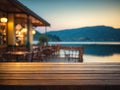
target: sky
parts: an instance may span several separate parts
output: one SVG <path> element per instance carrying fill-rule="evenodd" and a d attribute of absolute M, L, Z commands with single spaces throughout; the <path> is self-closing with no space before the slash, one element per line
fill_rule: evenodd
<path fill-rule="evenodd" d="M 79 28 L 89 26 L 94 26 L 101 25 L 110 26 L 116 28 L 120 28 L 120 0 L 17 0 L 19 1 L 33 11 L 38 15 L 47 21 L 52 25 L 50 26 L 52 27 L 48 28 L 48 31 L 58 30 L 74 28 Z M 36 29 L 41 29 L 41 32 L 45 32 L 44 31 L 44 30 L 42 31 L 42 28 L 38 28 Z"/>

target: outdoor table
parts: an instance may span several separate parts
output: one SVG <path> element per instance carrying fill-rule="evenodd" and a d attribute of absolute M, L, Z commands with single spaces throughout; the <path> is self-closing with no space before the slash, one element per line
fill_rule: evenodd
<path fill-rule="evenodd" d="M 17 56 L 16 57 L 16 61 L 18 62 L 19 61 L 19 57 L 22 56 L 25 58 L 25 56 L 30 52 L 24 51 L 14 51 L 16 52 L 12 52 L 9 54 Z"/>
<path fill-rule="evenodd" d="M 6 52 L 2 54 L 8 55 L 12 55 L 16 57 L 16 61 L 19 62 L 19 57 L 23 56 L 25 58 L 27 54 L 31 53 L 27 51 L 8 51 L 10 52 Z"/>

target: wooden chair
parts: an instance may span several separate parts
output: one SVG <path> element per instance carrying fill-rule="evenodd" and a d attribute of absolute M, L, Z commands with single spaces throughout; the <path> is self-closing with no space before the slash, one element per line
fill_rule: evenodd
<path fill-rule="evenodd" d="M 62 48 L 64 55 L 65 59 L 69 60 L 67 61 L 73 60 L 74 61 L 83 62 L 83 56 L 84 48 L 82 47 L 62 47 Z"/>
<path fill-rule="evenodd" d="M 3 59 L 3 62 L 15 62 L 16 61 L 16 57 L 14 55 L 8 54 L 7 53 L 2 55 Z"/>
<path fill-rule="evenodd" d="M 31 60 L 32 62 L 35 61 L 42 61 L 42 55 L 41 51 L 37 48 L 35 48 L 32 52 Z"/>
<path fill-rule="evenodd" d="M 49 47 L 44 47 L 46 48 L 43 48 L 41 52 L 42 52 L 42 60 L 46 61 L 49 60 L 49 59 L 54 57 L 53 52 L 54 54 L 54 52 L 53 48 Z"/>
<path fill-rule="evenodd" d="M 7 46 L 5 45 L 0 45 L 0 62 L 4 62 L 5 58 L 4 60 L 3 53 L 7 51 Z"/>
<path fill-rule="evenodd" d="M 52 47 L 54 52 L 53 53 L 54 56 L 60 56 L 60 47 L 62 46 L 58 45 L 53 45 Z"/>

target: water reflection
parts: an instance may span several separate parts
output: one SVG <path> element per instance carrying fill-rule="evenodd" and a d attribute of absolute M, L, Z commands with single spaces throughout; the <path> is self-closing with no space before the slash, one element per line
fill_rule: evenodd
<path fill-rule="evenodd" d="M 84 60 L 84 62 L 120 62 L 120 54 L 114 54 L 110 56 L 99 56 L 89 55 L 85 55 L 83 56 Z"/>
<path fill-rule="evenodd" d="M 84 55 L 85 54 L 89 55 L 102 56 L 110 56 L 116 54 L 120 54 L 120 45 L 84 45 L 85 49 Z"/>
<path fill-rule="evenodd" d="M 79 44 L 81 45 L 77 45 L 73 44 L 75 45 L 72 44 L 70 45 L 62 45 L 65 46 L 74 46 L 78 47 L 76 46 L 81 46 L 85 48 L 84 53 L 85 54 L 90 55 L 103 56 L 108 56 L 109 55 L 110 56 L 116 53 L 119 54 L 120 54 L 120 45 L 103 45 L 105 44 L 101 45 L 96 44 L 98 45 L 91 45 L 87 44 L 89 45 L 85 45 Z"/>
<path fill-rule="evenodd" d="M 120 62 L 120 42 L 50 42 L 51 46 L 53 44 L 59 44 L 63 46 L 73 46 L 78 47 L 76 46 L 81 46 L 85 48 L 84 51 L 84 57 L 83 55 L 84 62 Z"/>
<path fill-rule="evenodd" d="M 71 46 L 83 46 L 85 48 L 84 53 L 84 59 L 83 57 L 84 61 L 85 62 L 120 62 L 120 45 L 97 45 L 99 44 L 95 45 L 77 45 L 73 44 L 75 45 L 68 45 Z"/>

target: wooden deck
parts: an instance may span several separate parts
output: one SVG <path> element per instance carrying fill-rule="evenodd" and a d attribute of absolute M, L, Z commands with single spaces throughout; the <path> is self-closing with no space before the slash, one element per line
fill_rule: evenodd
<path fill-rule="evenodd" d="M 38 62 L 28 63 L 14 63 L 10 62 L 10 63 L 1 62 L 0 65 L 0 86 L 5 89 L 7 85 L 9 88 L 15 85 L 17 88 L 17 86 L 20 87 L 25 86 L 28 88 L 28 86 L 33 87 L 34 87 L 34 89 L 32 90 L 35 90 L 39 88 L 41 90 L 40 87 L 38 86 L 42 86 L 43 89 L 42 90 L 53 90 L 53 88 L 56 90 L 67 90 L 67 89 L 74 90 L 77 88 L 77 90 L 114 90 L 112 89 L 117 90 L 117 89 L 120 90 L 120 63 L 42 63 Z M 22 89 L 26 89 L 27 88 L 23 87 Z M 49 89 L 45 87 L 45 86 L 49 87 Z M 60 87 L 64 87 L 61 89 L 60 88 Z M 35 86 L 36 87 L 38 88 L 35 89 Z M 71 89 L 69 88 L 70 86 L 71 88 Z M 30 90 L 32 89 L 30 88 L 29 88 Z M 89 89 L 88 88 L 89 86 Z"/>

